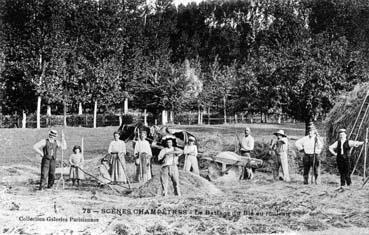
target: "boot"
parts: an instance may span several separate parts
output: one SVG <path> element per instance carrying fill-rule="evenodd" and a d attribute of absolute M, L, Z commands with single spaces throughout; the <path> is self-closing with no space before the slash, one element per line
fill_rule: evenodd
<path fill-rule="evenodd" d="M 304 175 L 304 184 L 308 185 L 306 184 L 308 184 L 308 180 L 309 176 L 308 175 Z"/>

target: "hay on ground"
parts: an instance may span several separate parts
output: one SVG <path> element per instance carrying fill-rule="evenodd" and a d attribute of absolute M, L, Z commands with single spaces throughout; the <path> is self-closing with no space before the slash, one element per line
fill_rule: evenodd
<path fill-rule="evenodd" d="M 205 196 L 206 195 L 214 195 L 221 194 L 221 190 L 219 189 L 213 184 L 200 176 L 185 171 L 179 170 L 179 184 L 181 195 L 186 196 L 201 195 Z M 149 197 L 158 196 L 162 195 L 162 189 L 160 179 L 160 166 L 155 165 L 153 168 L 154 173 L 154 177 L 139 188 L 134 190 L 130 195 L 133 197 Z M 174 191 L 172 183 L 169 178 L 168 185 L 168 195 L 174 195 Z"/>

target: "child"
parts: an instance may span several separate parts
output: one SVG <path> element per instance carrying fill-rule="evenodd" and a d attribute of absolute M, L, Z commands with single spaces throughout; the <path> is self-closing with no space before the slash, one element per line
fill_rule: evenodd
<path fill-rule="evenodd" d="M 99 175 L 98 177 L 100 186 L 102 186 L 111 182 L 111 173 L 110 175 L 111 170 L 110 159 L 110 155 L 108 155 L 101 159 L 99 169 Z"/>
<path fill-rule="evenodd" d="M 189 138 L 188 146 L 187 144 L 184 148 L 185 161 L 184 166 L 184 171 L 190 171 L 190 170 L 192 166 L 192 169 L 193 173 L 199 175 L 199 170 L 197 158 L 198 153 L 197 148 L 197 147 L 195 144 L 195 138 L 191 136 Z"/>
<path fill-rule="evenodd" d="M 84 174 L 81 169 L 83 169 L 83 163 L 84 161 L 83 156 L 81 152 L 81 147 L 79 146 L 74 146 L 73 149 L 73 153 L 70 157 L 69 161 L 71 165 L 70 170 L 70 179 L 72 179 L 72 185 L 74 186 L 76 182 L 78 187 L 79 185 L 79 180 L 85 179 L 84 178 Z"/>

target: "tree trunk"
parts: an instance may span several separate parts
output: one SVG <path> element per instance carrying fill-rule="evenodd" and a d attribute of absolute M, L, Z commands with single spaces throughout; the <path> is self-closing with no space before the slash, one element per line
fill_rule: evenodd
<path fill-rule="evenodd" d="M 167 111 L 166 110 L 162 110 L 162 125 L 166 125 L 168 121 L 167 115 Z"/>
<path fill-rule="evenodd" d="M 24 109 L 22 112 L 22 127 L 23 129 L 26 128 L 26 113 Z"/>
<path fill-rule="evenodd" d="M 122 124 L 122 115 L 119 115 L 119 126 L 123 125 Z"/>
<path fill-rule="evenodd" d="M 264 120 L 263 119 L 263 112 L 261 110 L 260 115 L 260 121 L 262 124 Z"/>
<path fill-rule="evenodd" d="M 210 113 L 211 109 L 210 111 L 210 105 L 208 108 L 208 124 L 209 126 L 211 122 L 210 121 L 211 115 Z"/>
<path fill-rule="evenodd" d="M 237 114 L 234 115 L 235 123 L 239 123 L 238 122 L 237 118 L 238 120 Z"/>
<path fill-rule="evenodd" d="M 39 95 L 37 99 L 37 107 L 36 120 L 37 124 L 36 122 L 36 128 L 39 129 L 40 129 L 40 122 L 41 106 L 41 96 Z"/>
<path fill-rule="evenodd" d="M 82 102 L 79 102 L 78 107 L 78 115 L 82 115 L 83 113 Z"/>
<path fill-rule="evenodd" d="M 147 111 L 148 110 L 144 109 L 144 125 L 147 126 L 148 126 L 147 119 Z"/>
<path fill-rule="evenodd" d="M 94 106 L 93 121 L 93 128 L 94 128 L 98 127 L 96 126 L 97 116 L 97 100 L 95 100 L 94 102 Z"/>
<path fill-rule="evenodd" d="M 278 124 L 281 124 L 282 116 L 282 114 L 278 114 Z"/>
<path fill-rule="evenodd" d="M 312 118 L 308 117 L 305 119 L 305 135 L 308 135 L 311 123 L 312 123 Z"/>
<path fill-rule="evenodd" d="M 174 112 L 172 109 L 169 113 L 169 119 L 170 123 L 174 124 Z"/>
<path fill-rule="evenodd" d="M 224 124 L 228 123 L 227 122 L 226 106 L 226 96 L 223 97 L 224 112 Z"/>
<path fill-rule="evenodd" d="M 201 119 L 201 112 L 199 104 L 198 107 L 198 125 L 201 125 L 202 124 Z"/>
<path fill-rule="evenodd" d="M 63 106 L 63 123 L 64 127 L 67 127 L 67 120 L 66 116 L 67 112 L 67 106 L 64 101 Z"/>
<path fill-rule="evenodd" d="M 200 111 L 200 123 L 203 124 L 203 117 L 204 111 Z"/>
<path fill-rule="evenodd" d="M 128 114 L 128 98 L 125 98 L 124 101 L 124 114 Z"/>
<path fill-rule="evenodd" d="M 49 103 L 47 106 L 47 116 L 51 116 L 52 115 L 51 112 L 51 106 Z"/>

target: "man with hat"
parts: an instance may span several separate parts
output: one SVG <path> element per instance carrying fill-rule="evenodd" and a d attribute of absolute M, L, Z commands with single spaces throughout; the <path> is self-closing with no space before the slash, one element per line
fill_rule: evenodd
<path fill-rule="evenodd" d="M 319 167 L 320 163 L 319 156 L 323 148 L 323 142 L 319 136 L 317 130 L 313 127 L 311 127 L 308 135 L 303 137 L 296 141 L 295 145 L 300 152 L 304 152 L 303 162 L 304 170 L 303 174 L 304 180 L 304 184 L 308 184 L 308 180 L 310 168 L 312 168 L 313 173 L 315 178 L 315 183 L 317 183 L 319 172 Z"/>
<path fill-rule="evenodd" d="M 160 152 L 158 156 L 159 161 L 163 160 L 163 165 L 162 163 L 160 174 L 160 178 L 162 186 L 162 192 L 163 196 L 167 196 L 168 186 L 168 178 L 171 178 L 173 185 L 175 195 L 180 196 L 179 182 L 178 159 L 179 155 L 183 154 L 182 150 L 176 147 L 176 137 L 172 135 L 168 135 L 163 137 L 162 141 L 164 142 L 164 148 Z"/>
<path fill-rule="evenodd" d="M 283 173 L 283 180 L 289 183 L 290 179 L 288 167 L 288 141 L 287 136 L 282 129 L 278 131 L 273 134 L 277 137 L 277 140 L 272 142 L 271 149 L 273 150 L 274 154 L 272 154 L 274 158 L 274 163 L 273 176 L 274 180 L 278 180 L 279 170 L 281 166 Z"/>
<path fill-rule="evenodd" d="M 46 187 L 48 188 L 52 188 L 55 178 L 55 172 L 57 152 L 58 148 L 62 148 L 63 150 L 67 150 L 67 145 L 65 139 L 64 133 L 62 133 L 62 143 L 55 139 L 59 133 L 55 130 L 50 130 L 49 135 L 47 139 L 43 139 L 34 145 L 33 148 L 42 158 L 41 165 L 41 174 L 40 185 L 39 189 L 42 190 Z"/>
<path fill-rule="evenodd" d="M 250 135 L 251 131 L 250 127 L 246 127 L 245 130 L 245 134 L 239 143 L 240 148 L 239 151 L 241 156 L 247 158 L 251 158 L 251 151 L 253 151 L 254 147 L 254 138 Z M 250 169 L 252 168 L 247 167 L 243 167 L 242 170 L 240 179 L 252 179 L 253 177 L 253 171 L 255 171 Z"/>
<path fill-rule="evenodd" d="M 348 188 L 351 184 L 350 171 L 350 151 L 352 147 L 356 147 L 360 146 L 364 144 L 364 142 L 359 141 L 347 140 L 347 136 L 346 131 L 345 129 L 339 129 L 338 134 L 338 140 L 333 143 L 333 144 L 329 146 L 329 150 L 333 155 L 337 157 L 337 165 L 340 175 L 340 187 L 337 189 L 343 189 L 343 187 L 347 184 Z"/>

